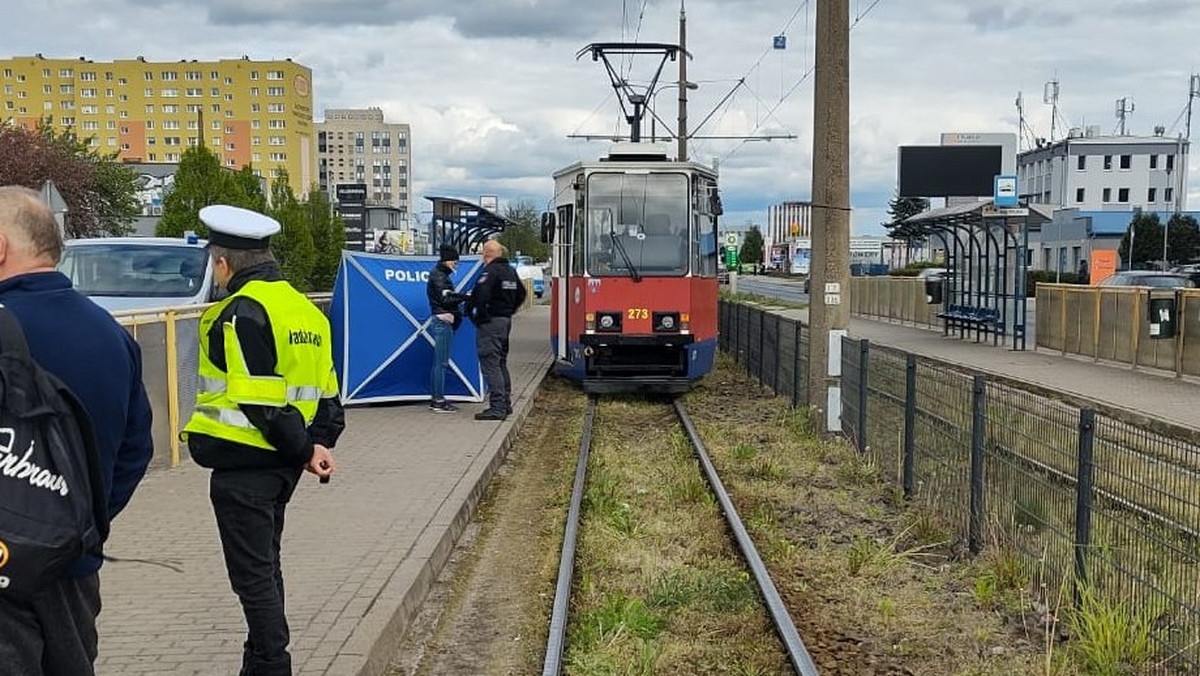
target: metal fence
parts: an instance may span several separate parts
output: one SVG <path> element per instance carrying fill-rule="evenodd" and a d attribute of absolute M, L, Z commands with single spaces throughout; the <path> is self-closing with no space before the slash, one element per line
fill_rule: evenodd
<path fill-rule="evenodd" d="M 1158 645 L 1159 673 L 1190 673 L 1200 667 L 1200 594 L 1196 582 L 1200 558 L 1200 434 L 1128 412 L 1065 398 L 1022 383 L 973 373 L 903 352 L 845 337 L 842 346 L 842 431 L 904 490 L 905 497 L 936 512 L 973 554 L 990 542 L 1010 542 L 1053 595 L 1060 588 L 1077 602 L 1083 589 L 1103 601 L 1124 603 L 1133 612 L 1146 612 Z"/>
<path fill-rule="evenodd" d="M 1130 287 L 1100 287 L 1060 284 L 1039 284 L 1037 288 L 1036 337 L 1038 347 L 1091 358 L 1172 371 L 1179 375 L 1200 375 L 1200 312 L 1188 313 L 1188 308 L 1200 308 L 1200 290 L 1177 290 Z M 1151 299 L 1173 299 L 1175 306 L 1176 331 L 1173 337 L 1161 338 L 1153 336 L 1148 307 Z"/>
<path fill-rule="evenodd" d="M 1053 596 L 1063 589 L 1066 602 L 1077 602 L 1084 589 L 1103 602 L 1124 603 L 1127 612 L 1145 613 L 1158 649 L 1153 673 L 1176 674 L 1200 672 L 1200 452 L 1200 432 L 1013 380 L 979 374 L 950 364 L 846 337 L 842 342 L 842 431 L 911 502 L 939 516 L 956 540 L 975 554 L 992 542 L 1005 542 L 1020 554 L 1026 568 Z M 720 303 L 720 347 L 768 387 L 802 406 L 805 402 L 808 328 L 791 319 L 741 303 Z"/>
<path fill-rule="evenodd" d="M 181 444 L 179 433 L 193 412 L 198 389 L 199 329 L 200 317 L 210 304 L 148 311 L 126 311 L 113 314 L 139 344 L 142 354 L 143 380 L 153 413 L 152 433 L 155 451 L 151 467 L 175 467 L 181 462 Z M 327 311 L 331 300 L 330 294 L 315 294 L 310 297 L 318 306 Z"/>
<path fill-rule="evenodd" d="M 776 394 L 790 396 L 793 406 L 807 405 L 808 343 L 807 329 L 799 320 L 747 305 L 721 300 L 718 307 L 719 349 L 730 354 L 764 385 L 770 387 Z"/>

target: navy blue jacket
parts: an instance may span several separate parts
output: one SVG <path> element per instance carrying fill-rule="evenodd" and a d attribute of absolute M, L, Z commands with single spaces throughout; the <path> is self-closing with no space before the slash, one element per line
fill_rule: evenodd
<path fill-rule="evenodd" d="M 0 282 L 0 303 L 13 312 L 21 324 L 34 359 L 44 368 L 55 375 L 78 397 L 89 414 L 97 437 L 97 447 L 106 488 L 109 517 L 114 517 L 125 507 L 145 472 L 152 457 L 151 410 L 142 380 L 142 364 L 139 346 L 108 312 L 72 288 L 70 280 L 59 272 L 39 272 L 17 276 Z M 97 557 L 88 557 L 74 565 L 67 574 L 82 577 L 99 569 L 102 561 Z"/>

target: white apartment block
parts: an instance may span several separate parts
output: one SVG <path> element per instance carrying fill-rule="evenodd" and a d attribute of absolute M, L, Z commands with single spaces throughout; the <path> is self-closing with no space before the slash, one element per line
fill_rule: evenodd
<path fill-rule="evenodd" d="M 410 165 L 411 140 L 409 124 L 385 123 L 382 109 L 375 107 L 363 109 L 325 109 L 325 121 L 316 123 L 318 154 L 318 178 L 320 187 L 333 197 L 337 185 L 359 183 L 366 185 L 368 205 L 390 206 L 399 209 L 405 218 L 411 218 L 413 211 Z"/>
<path fill-rule="evenodd" d="M 767 230 L 763 233 L 766 247 L 768 252 L 772 246 L 780 246 L 793 241 L 811 236 L 812 214 L 811 202 L 803 201 L 787 201 L 768 206 Z"/>
<path fill-rule="evenodd" d="M 1131 211 L 1135 209 L 1170 212 L 1185 210 L 1189 143 L 1183 138 L 1119 136 L 1098 136 L 1093 128 L 1088 136 L 1074 129 L 1068 138 L 1020 153 L 1017 160 L 1018 192 L 1032 203 L 1050 205 L 1057 208 L 1073 208 L 1083 211 Z"/>

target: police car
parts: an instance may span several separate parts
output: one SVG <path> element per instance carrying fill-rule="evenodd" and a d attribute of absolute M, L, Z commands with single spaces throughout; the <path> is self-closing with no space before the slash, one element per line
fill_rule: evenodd
<path fill-rule="evenodd" d="M 207 303 L 216 299 L 216 287 L 212 264 L 205 248 L 206 242 L 193 236 L 183 238 L 160 238 L 128 237 L 73 239 L 66 242 L 58 270 L 70 278 L 75 288 L 109 311 L 147 310 Z"/>
<path fill-rule="evenodd" d="M 529 256 L 519 255 L 513 259 L 512 264 L 521 280 L 531 279 L 534 295 L 538 298 L 542 298 L 544 293 L 544 270 L 539 266 L 534 264 L 533 258 Z"/>

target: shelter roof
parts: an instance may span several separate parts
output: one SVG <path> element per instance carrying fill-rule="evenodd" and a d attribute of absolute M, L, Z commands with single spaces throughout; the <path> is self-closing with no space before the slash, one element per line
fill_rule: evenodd
<path fill-rule="evenodd" d="M 453 244 L 462 252 L 469 251 L 473 245 L 481 243 L 505 230 L 507 226 L 518 225 L 513 221 L 476 203 L 454 197 L 426 196 L 433 204 L 432 217 L 436 240 L 435 245 L 443 243 Z"/>

